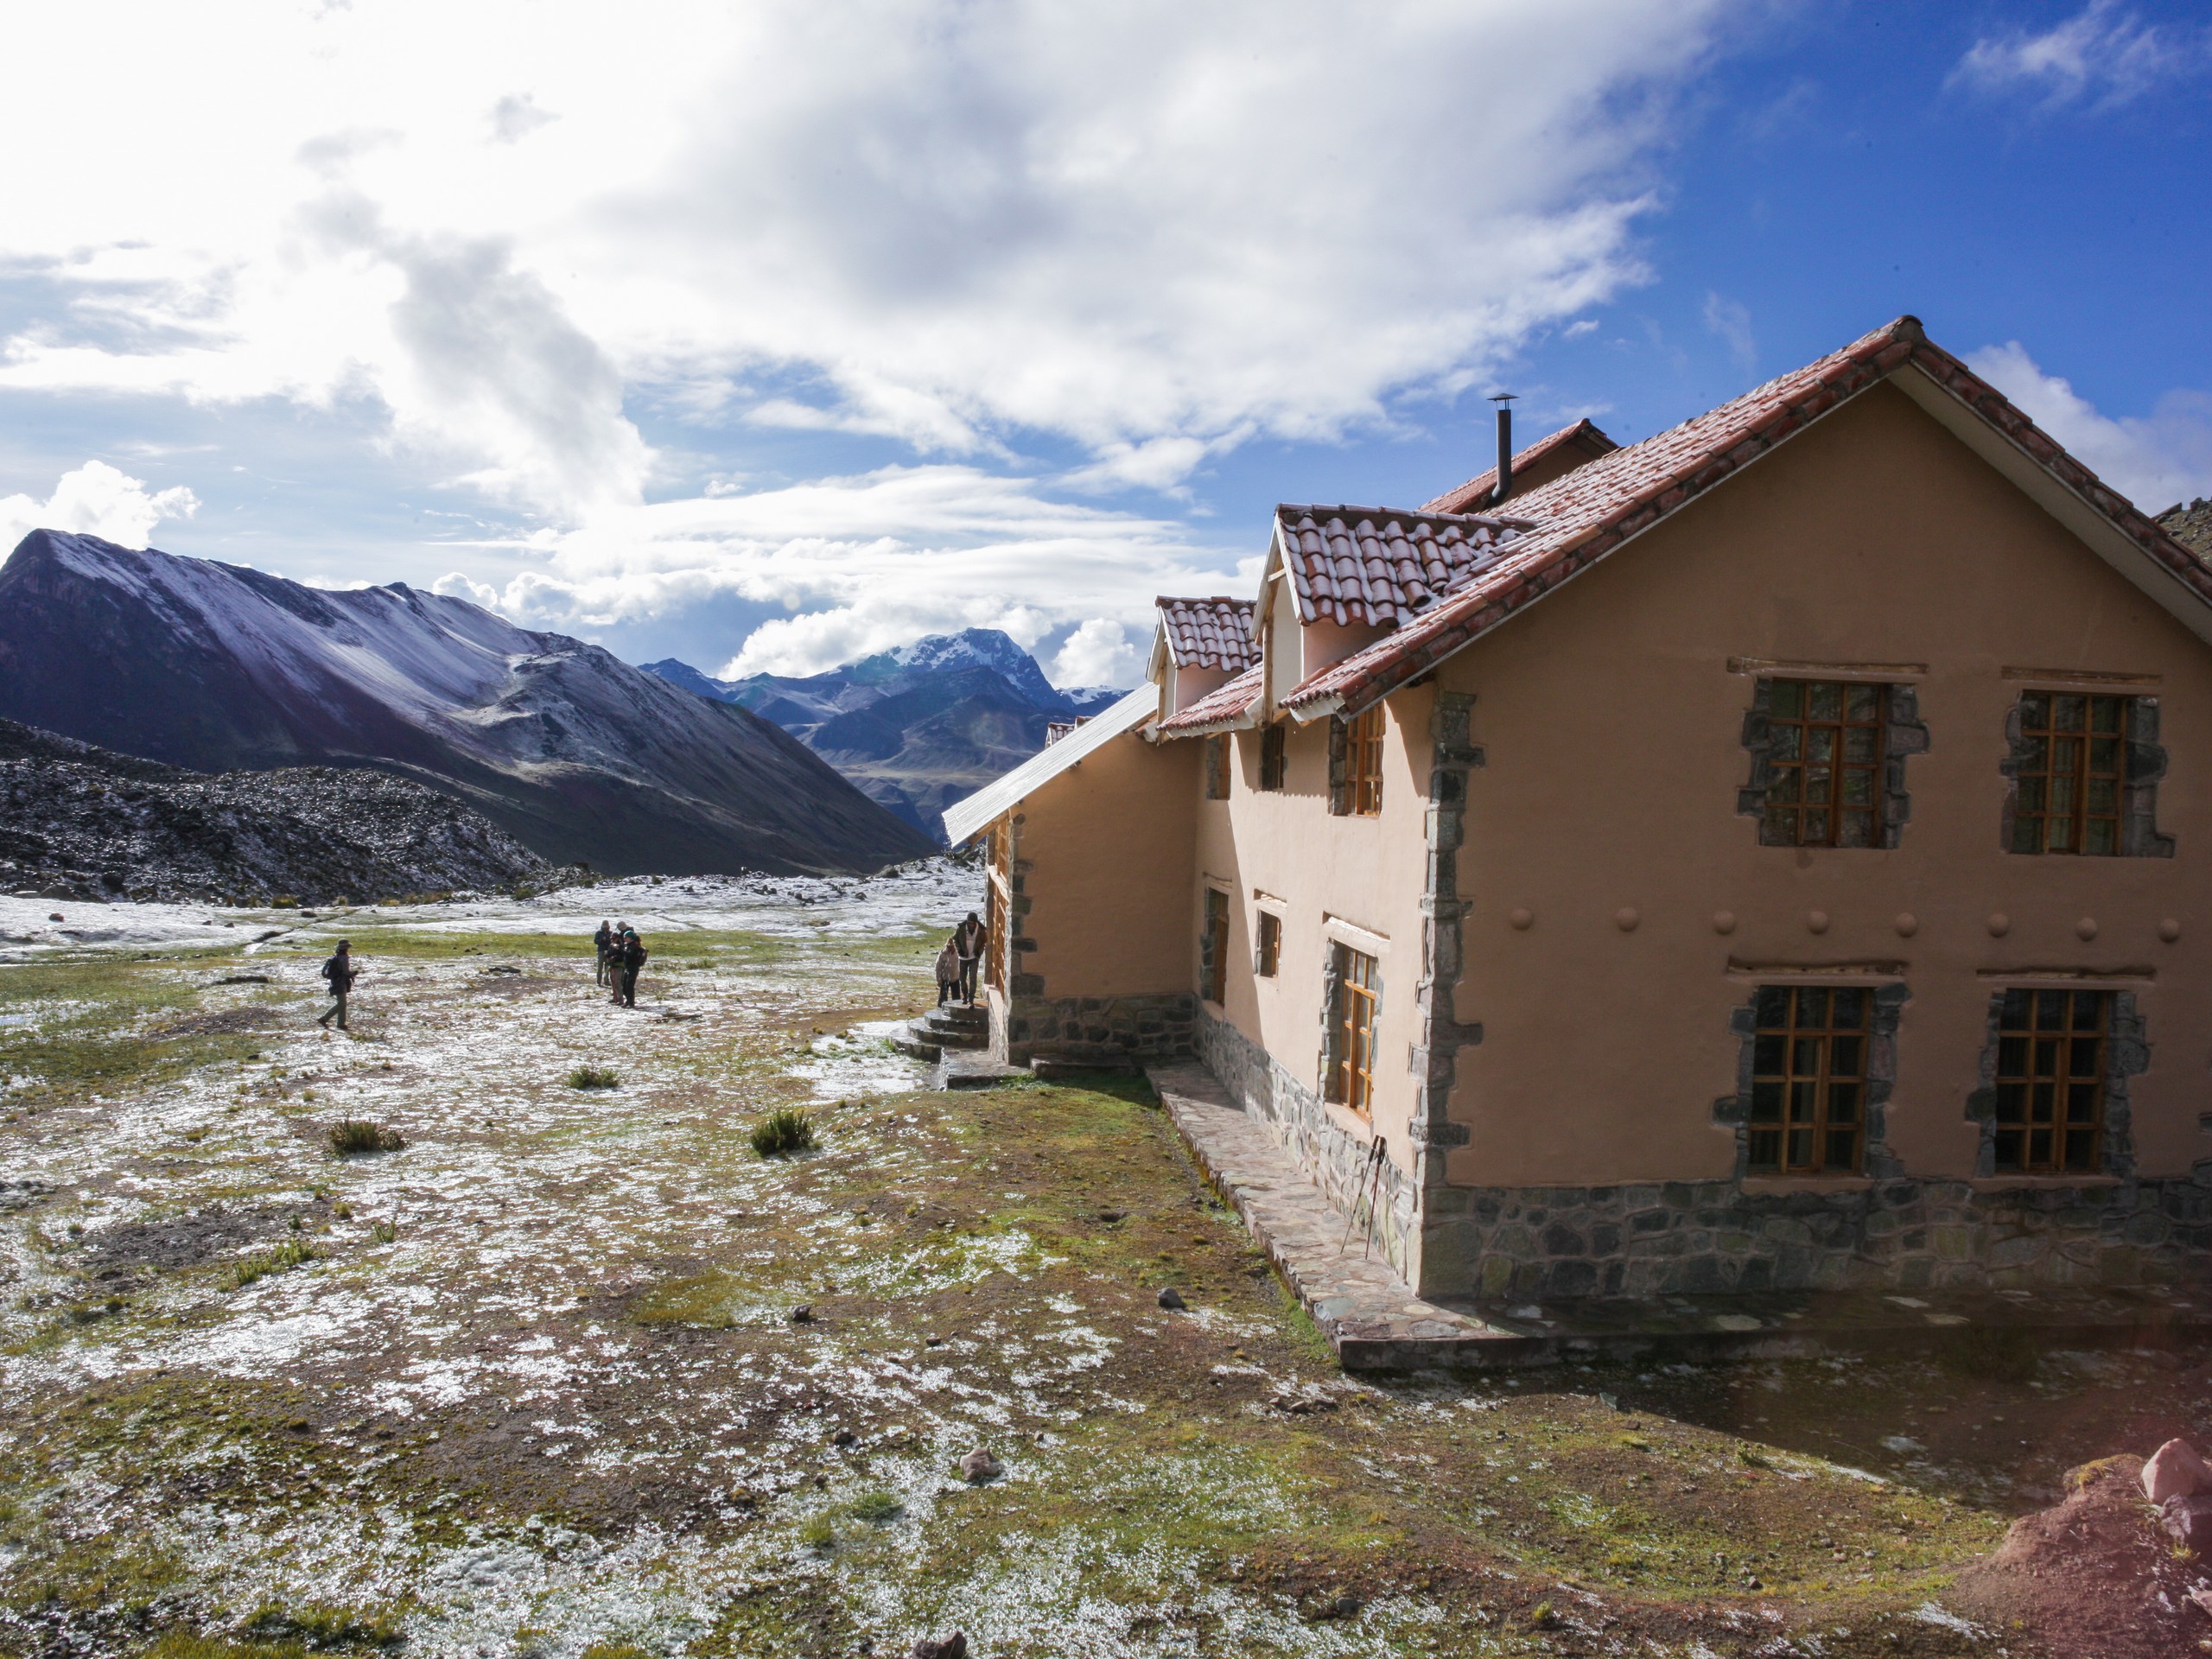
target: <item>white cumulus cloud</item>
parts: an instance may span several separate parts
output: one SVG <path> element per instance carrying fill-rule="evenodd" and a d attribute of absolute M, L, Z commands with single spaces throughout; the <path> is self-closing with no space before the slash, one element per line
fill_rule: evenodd
<path fill-rule="evenodd" d="M 2043 371 L 2017 340 L 1969 354 L 1964 360 L 2104 480 L 2153 514 L 2179 502 L 2212 493 L 2212 396 L 2183 390 L 2166 393 L 2147 417 L 2108 417 L 2077 393 L 2068 379 Z"/>
<path fill-rule="evenodd" d="M 0 498 L 0 550 L 10 551 L 30 531 L 40 528 L 92 535 L 125 547 L 139 550 L 148 546 L 156 526 L 164 520 L 191 518 L 200 505 L 193 491 L 181 486 L 149 493 L 143 481 L 104 461 L 92 460 L 61 475 L 50 496 L 42 501 L 23 493 Z"/>
<path fill-rule="evenodd" d="M 1140 648 L 1131 641 L 1122 624 L 1109 619 L 1094 617 L 1081 623 L 1062 645 L 1054 660 L 1051 678 L 1058 685 L 1130 687 L 1142 677 L 1144 664 Z"/>

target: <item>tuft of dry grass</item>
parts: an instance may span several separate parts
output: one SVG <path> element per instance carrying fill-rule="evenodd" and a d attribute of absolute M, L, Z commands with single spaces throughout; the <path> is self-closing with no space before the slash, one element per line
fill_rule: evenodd
<path fill-rule="evenodd" d="M 766 1116 L 750 1134 L 750 1144 L 757 1154 L 765 1158 L 813 1148 L 816 1141 L 811 1119 L 805 1112 L 791 1108 L 780 1108 Z"/>
<path fill-rule="evenodd" d="M 582 1090 L 612 1089 L 619 1086 L 620 1077 L 612 1069 L 596 1065 L 584 1065 L 577 1067 L 568 1075 L 567 1082 L 572 1089 Z"/>
<path fill-rule="evenodd" d="M 342 1118 L 326 1132 L 330 1150 L 340 1156 L 397 1151 L 404 1147 L 405 1141 L 397 1131 L 369 1121 Z"/>
<path fill-rule="evenodd" d="M 231 1266 L 226 1275 L 232 1289 L 243 1288 L 262 1279 L 285 1272 L 303 1264 L 321 1258 L 321 1253 L 313 1243 L 302 1238 L 296 1238 L 267 1250 L 256 1252 L 238 1259 Z"/>

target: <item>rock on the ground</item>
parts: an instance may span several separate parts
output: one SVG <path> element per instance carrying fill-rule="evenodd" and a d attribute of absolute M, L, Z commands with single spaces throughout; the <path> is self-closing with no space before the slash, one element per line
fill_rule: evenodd
<path fill-rule="evenodd" d="M 2212 1548 L 2212 1495 L 2171 1496 L 2160 1504 L 2160 1520 L 2166 1531 L 2179 1542 L 2202 1554 Z"/>
<path fill-rule="evenodd" d="M 941 1639 L 923 1638 L 916 1640 L 911 1650 L 911 1659 L 966 1659 L 968 1649 L 963 1631 L 957 1629 L 950 1636 Z"/>
<path fill-rule="evenodd" d="M 1002 1472 L 1003 1465 L 988 1449 L 979 1447 L 962 1458 L 959 1466 L 963 1478 L 971 1484 L 981 1484 L 994 1478 Z"/>
<path fill-rule="evenodd" d="M 1158 1296 L 1158 1304 L 1162 1309 L 1180 1310 L 1187 1307 L 1187 1303 L 1179 1292 L 1172 1287 L 1161 1289 Z"/>
<path fill-rule="evenodd" d="M 2185 1497 L 2212 1489 L 2212 1472 L 2194 1448 L 2183 1440 L 2173 1438 L 2160 1446 L 2143 1465 L 2140 1479 L 2146 1497 L 2155 1504 L 2164 1504 L 2169 1498 Z"/>

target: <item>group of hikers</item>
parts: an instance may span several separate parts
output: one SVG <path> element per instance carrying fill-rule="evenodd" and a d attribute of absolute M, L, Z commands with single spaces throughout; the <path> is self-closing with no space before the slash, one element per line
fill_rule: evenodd
<path fill-rule="evenodd" d="M 596 983 L 613 987 L 610 1001 L 622 1007 L 635 1007 L 636 981 L 650 955 L 640 937 L 627 922 L 609 923 L 603 918 L 594 938 L 597 958 Z"/>
<path fill-rule="evenodd" d="M 956 1001 L 972 1006 L 976 999 L 981 961 L 986 948 L 987 928 L 972 910 L 950 936 L 936 960 L 936 975 L 939 1007 Z"/>
<path fill-rule="evenodd" d="M 594 938 L 597 961 L 596 984 L 611 988 L 611 1002 L 634 1008 L 638 977 L 650 954 L 639 934 L 627 922 L 611 923 L 602 919 Z M 970 912 L 944 945 L 935 964 L 939 1007 L 956 1001 L 972 1005 L 976 997 L 982 958 L 986 948 L 987 929 L 976 912 Z M 346 1031 L 349 993 L 358 976 L 350 954 L 350 941 L 341 938 L 321 970 L 334 1003 L 316 1022 L 327 1029 L 334 1020 L 338 1030 Z"/>

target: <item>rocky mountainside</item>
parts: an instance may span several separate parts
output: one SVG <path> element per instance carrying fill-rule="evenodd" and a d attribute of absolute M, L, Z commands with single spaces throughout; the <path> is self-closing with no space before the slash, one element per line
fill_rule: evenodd
<path fill-rule="evenodd" d="M 200 771 L 262 770 L 321 763 L 391 771 L 459 798 L 544 859 L 618 874 L 866 872 L 930 851 L 930 842 L 850 785 L 800 742 L 741 708 L 689 695 L 599 648 L 558 634 L 525 631 L 468 602 L 395 585 L 349 591 L 323 591 L 238 566 L 122 548 L 92 537 L 35 531 L 0 569 L 0 715 L 112 749 Z"/>
<path fill-rule="evenodd" d="M 1048 724 L 1094 712 L 1122 695 L 1111 688 L 1055 689 L 1030 655 L 1001 630 L 971 629 L 957 634 L 932 636 L 820 675 L 802 677 L 760 675 L 724 682 L 673 658 L 644 665 L 647 671 L 704 696 L 746 707 L 801 740 L 877 801 L 933 837 L 942 837 L 942 810 L 1043 748 Z"/>
<path fill-rule="evenodd" d="M 2164 529 L 2208 562 L 2212 562 L 2212 499 L 2198 499 L 2186 504 L 2177 505 L 2159 516 L 2158 521 Z"/>
<path fill-rule="evenodd" d="M 544 861 L 486 818 L 451 797 L 410 780 L 370 770 L 316 767 L 206 774 L 114 753 L 0 719 L 0 890 L 79 900 L 144 899 L 264 903 L 288 895 L 312 904 L 507 887 L 551 874 Z"/>

